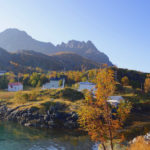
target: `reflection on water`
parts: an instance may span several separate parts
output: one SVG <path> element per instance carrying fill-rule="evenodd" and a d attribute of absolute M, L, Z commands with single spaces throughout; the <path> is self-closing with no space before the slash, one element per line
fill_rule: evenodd
<path fill-rule="evenodd" d="M 0 126 L 0 150 L 89 150 L 96 149 L 98 148 L 94 148 L 92 143 L 87 136 L 83 135 L 78 135 L 80 134 L 76 132 L 64 131 L 50 129 L 48 130 L 43 130 L 31 128 L 24 127 L 13 123 L 8 122 L 6 123 L 1 123 Z"/>

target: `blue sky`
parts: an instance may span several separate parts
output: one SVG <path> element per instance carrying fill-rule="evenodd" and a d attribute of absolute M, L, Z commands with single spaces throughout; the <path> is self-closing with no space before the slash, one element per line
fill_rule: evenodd
<path fill-rule="evenodd" d="M 73 39 L 78 40 L 84 41 L 91 40 L 96 46 L 99 50 L 105 53 L 109 56 L 110 60 L 119 67 L 133 69 L 141 71 L 150 72 L 150 4 L 150 0 L 0 0 L 0 32 L 8 28 L 17 28 L 25 31 L 33 37 L 38 40 L 49 42 L 49 41 L 55 44 L 61 43 L 62 41 L 66 42 Z"/>

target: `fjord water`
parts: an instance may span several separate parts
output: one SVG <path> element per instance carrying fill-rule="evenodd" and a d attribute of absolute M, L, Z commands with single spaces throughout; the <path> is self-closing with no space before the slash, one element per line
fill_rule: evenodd
<path fill-rule="evenodd" d="M 24 127 L 20 125 L 13 123 L 8 122 L 4 123 L 1 122 L 0 125 L 0 150 L 91 150 L 95 149 L 92 143 L 86 135 L 82 135 L 76 132 L 55 130 L 51 129 L 47 130 Z"/>

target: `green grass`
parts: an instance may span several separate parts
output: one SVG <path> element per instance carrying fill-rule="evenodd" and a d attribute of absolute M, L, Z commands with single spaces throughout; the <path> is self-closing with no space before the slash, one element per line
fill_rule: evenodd
<path fill-rule="evenodd" d="M 121 92 L 117 92 L 117 95 L 121 95 L 122 96 L 126 99 L 124 100 L 127 100 L 135 104 L 136 103 L 145 103 L 150 102 L 150 96 L 149 96 L 143 93 L 145 92 L 141 91 L 141 89 L 134 89 L 130 86 L 125 86 L 124 88 L 123 86 L 123 91 Z"/>
<path fill-rule="evenodd" d="M 135 107 L 139 109 L 139 112 L 134 112 L 130 113 L 129 117 L 127 118 L 126 123 L 124 130 L 124 133 L 127 140 L 130 140 L 135 137 L 139 135 L 143 135 L 149 131 L 150 131 L 150 96 L 144 94 L 144 92 L 139 89 L 134 89 L 130 86 L 125 86 L 124 88 L 123 86 L 123 91 L 119 93 L 118 91 L 117 95 L 120 95 L 124 97 L 126 101 L 130 101 L 132 103 L 133 107 Z"/>

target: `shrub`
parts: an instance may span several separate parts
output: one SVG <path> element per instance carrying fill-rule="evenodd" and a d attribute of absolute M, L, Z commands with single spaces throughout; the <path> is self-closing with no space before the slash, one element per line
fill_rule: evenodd
<path fill-rule="evenodd" d="M 14 97 L 15 102 L 21 104 L 22 104 L 26 103 L 29 99 L 29 95 L 20 91 L 18 93 L 17 91 Z"/>
<path fill-rule="evenodd" d="M 49 94 L 51 98 L 55 98 L 53 99 L 59 98 L 58 92 L 59 91 L 55 89 L 51 89 L 50 91 L 49 89 Z"/>
<path fill-rule="evenodd" d="M 28 93 L 29 97 L 28 101 L 29 99 L 29 101 L 33 101 L 37 100 L 38 94 L 39 96 L 38 91 L 33 90 L 29 95 Z"/>
<path fill-rule="evenodd" d="M 39 95 L 42 96 L 47 96 L 51 98 L 55 98 L 53 99 L 59 98 L 59 93 L 57 92 L 61 90 L 55 89 L 46 89 L 48 90 L 43 90 L 39 92 Z"/>
<path fill-rule="evenodd" d="M 116 92 L 123 92 L 124 90 L 123 86 L 119 83 L 117 83 L 116 86 Z"/>
<path fill-rule="evenodd" d="M 66 88 L 64 89 L 59 91 L 58 93 L 60 98 L 68 99 L 69 100 L 73 101 L 83 99 L 84 97 L 83 93 L 80 92 L 76 90 L 70 88 Z"/>
<path fill-rule="evenodd" d="M 23 104 L 27 102 L 37 100 L 38 94 L 38 92 L 37 91 L 33 91 L 30 93 L 25 93 L 21 91 L 20 91 L 16 92 L 16 93 L 14 97 L 15 102 L 21 104 Z"/>
<path fill-rule="evenodd" d="M 0 76 L 0 89 L 4 89 L 7 88 L 8 84 L 8 80 L 6 76 Z"/>
<path fill-rule="evenodd" d="M 150 102 L 147 102 L 143 103 L 137 103 L 133 104 L 132 110 L 130 111 L 137 113 L 135 112 L 140 113 L 138 112 L 143 113 L 150 112 Z"/>
<path fill-rule="evenodd" d="M 129 80 L 127 76 L 125 76 L 121 79 L 121 83 L 124 85 L 122 86 L 128 86 L 129 84 Z"/>
<path fill-rule="evenodd" d="M 142 90 L 140 88 L 136 88 L 134 91 L 135 94 L 139 95 L 143 95 Z"/>

